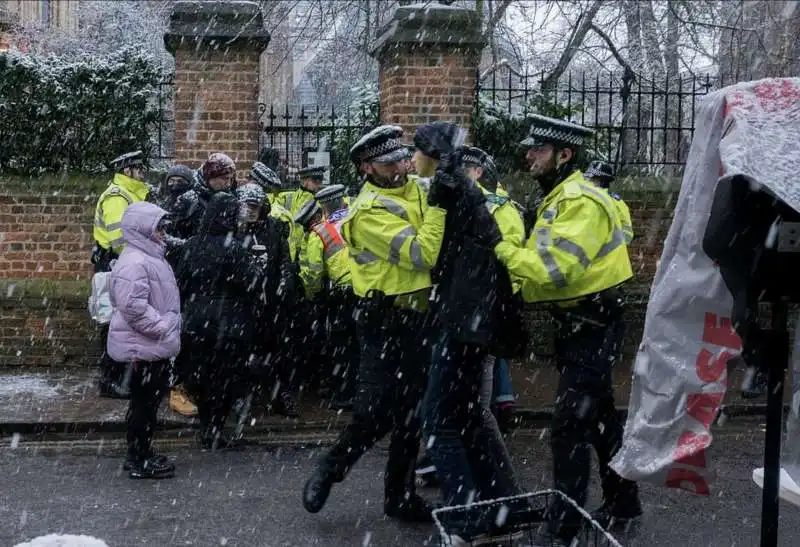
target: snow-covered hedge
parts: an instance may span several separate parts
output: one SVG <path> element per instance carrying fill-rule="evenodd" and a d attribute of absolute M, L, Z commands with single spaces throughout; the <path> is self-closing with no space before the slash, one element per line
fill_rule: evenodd
<path fill-rule="evenodd" d="M 150 150 L 153 127 L 158 118 L 157 85 L 162 79 L 161 69 L 149 56 L 133 49 L 128 49 L 103 57 L 65 58 L 52 55 L 23 54 L 15 51 L 0 53 L 0 172 L 31 174 L 65 171 L 95 172 L 102 169 L 111 158 L 134 149 Z"/>

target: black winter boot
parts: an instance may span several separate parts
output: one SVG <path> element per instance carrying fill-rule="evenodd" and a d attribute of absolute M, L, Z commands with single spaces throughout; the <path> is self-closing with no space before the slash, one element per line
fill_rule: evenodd
<path fill-rule="evenodd" d="M 323 508 L 329 496 L 332 485 L 336 482 L 331 473 L 326 470 L 323 466 L 317 465 L 313 473 L 304 486 L 303 495 L 303 507 L 310 513 L 317 513 Z"/>
<path fill-rule="evenodd" d="M 175 467 L 166 457 L 156 455 L 142 462 L 137 463 L 133 463 L 129 473 L 130 479 L 161 479 L 174 477 Z"/>

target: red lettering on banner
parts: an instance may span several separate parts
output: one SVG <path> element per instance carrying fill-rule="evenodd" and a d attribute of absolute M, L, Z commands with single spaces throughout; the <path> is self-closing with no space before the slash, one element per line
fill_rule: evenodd
<path fill-rule="evenodd" d="M 703 477 L 696 472 L 690 469 L 680 468 L 672 468 L 668 474 L 666 479 L 665 486 L 672 488 L 677 488 L 691 491 L 699 495 L 703 495 L 708 496 L 710 493 L 709 486 Z"/>
<path fill-rule="evenodd" d="M 707 430 L 715 418 L 720 407 L 724 395 L 724 391 L 719 393 L 697 393 L 689 394 L 687 398 L 687 413 L 701 423 Z"/>
<path fill-rule="evenodd" d="M 703 342 L 736 350 L 741 350 L 742 345 L 740 337 L 736 333 L 733 327 L 731 319 L 727 317 L 721 317 L 711 313 L 706 313 L 704 319 L 704 325 L 702 338 Z"/>
<path fill-rule="evenodd" d="M 722 375 L 726 370 L 728 360 L 734 356 L 730 352 L 724 351 L 717 357 L 707 349 L 703 348 L 698 354 L 696 362 L 696 371 L 700 379 L 705 382 L 713 382 L 719 380 Z"/>
<path fill-rule="evenodd" d="M 677 447 L 673 455 L 673 461 L 700 468 L 706 468 L 705 449 L 710 446 L 711 436 L 705 433 L 697 434 L 690 432 L 684 432 L 679 439 Z"/>

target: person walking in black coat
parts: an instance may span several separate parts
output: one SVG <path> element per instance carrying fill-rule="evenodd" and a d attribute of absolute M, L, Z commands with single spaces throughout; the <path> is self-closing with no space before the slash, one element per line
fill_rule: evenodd
<path fill-rule="evenodd" d="M 200 443 L 203 448 L 231 448 L 235 442 L 222 434 L 225 422 L 235 400 L 247 391 L 246 378 L 251 359 L 251 345 L 257 335 L 268 300 L 266 274 L 259 260 L 252 256 L 236 239 L 240 218 L 240 204 L 233 194 L 221 192 L 214 195 L 209 201 L 197 235 L 189 239 L 185 245 L 176 270 L 184 302 L 184 333 L 192 338 L 187 357 L 195 368 L 185 381 L 190 393 L 196 397 L 201 428 Z"/>
<path fill-rule="evenodd" d="M 294 271 L 282 222 L 269 215 L 269 207 L 264 190 L 256 183 L 247 183 L 237 188 L 236 192 L 240 205 L 244 207 L 245 221 L 238 235 L 241 245 L 254 256 L 259 258 L 266 275 L 266 293 L 268 299 L 252 351 L 261 362 L 261 381 L 272 384 L 275 380 L 275 375 L 280 373 L 279 362 L 283 354 L 282 349 L 287 341 L 283 340 L 288 324 L 288 312 L 294 290 Z M 270 384 L 268 392 L 272 391 Z"/>

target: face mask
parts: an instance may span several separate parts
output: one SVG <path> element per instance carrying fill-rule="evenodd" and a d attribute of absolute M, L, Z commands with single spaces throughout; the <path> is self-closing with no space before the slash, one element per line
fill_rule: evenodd
<path fill-rule="evenodd" d="M 179 195 L 189 190 L 192 186 L 190 182 L 184 180 L 180 182 L 168 185 L 168 191 L 170 195 L 175 196 Z"/>

